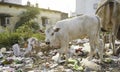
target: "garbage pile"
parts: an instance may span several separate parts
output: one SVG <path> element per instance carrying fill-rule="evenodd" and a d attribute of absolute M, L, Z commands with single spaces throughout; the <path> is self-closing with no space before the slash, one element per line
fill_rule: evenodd
<path fill-rule="evenodd" d="M 6 51 L 6 48 L 1 48 L 0 53 L 0 72 L 93 72 L 91 71 L 98 72 L 120 72 L 120 52 L 118 56 L 113 56 L 112 54 L 112 50 L 109 49 L 109 50 L 105 52 L 105 55 L 103 63 L 100 63 L 100 62 L 99 58 L 95 57 L 93 60 L 89 61 L 87 59 L 88 54 L 90 51 L 89 40 L 87 39 L 78 39 L 68 43 L 70 44 L 69 51 L 70 57 L 66 62 L 63 55 L 60 59 L 60 54 L 58 52 L 59 49 L 48 49 L 48 47 L 44 44 L 46 43 L 40 43 L 40 51 L 36 54 L 37 53 L 32 53 L 32 54 L 28 56 L 24 55 L 16 55 L 14 54 L 14 50 L 10 51 Z M 119 42 L 117 42 L 117 45 L 119 45 Z M 107 48 L 110 45 L 106 45 Z M 22 49 L 23 52 L 26 50 Z"/>

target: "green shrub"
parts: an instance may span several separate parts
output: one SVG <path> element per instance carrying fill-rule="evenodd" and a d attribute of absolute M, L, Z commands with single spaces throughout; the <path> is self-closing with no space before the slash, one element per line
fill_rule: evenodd
<path fill-rule="evenodd" d="M 27 39 L 31 37 L 35 37 L 39 40 L 44 40 L 45 39 L 45 35 L 43 34 L 37 33 L 33 34 L 25 33 L 19 33 L 15 32 L 11 33 L 6 32 L 4 33 L 0 33 L 0 48 L 3 47 L 10 48 L 14 43 L 19 42 L 21 45 L 22 43 L 21 37 L 22 38 L 26 41 Z"/>
<path fill-rule="evenodd" d="M 0 33 L 0 48 L 3 47 L 7 47 L 8 48 L 12 46 L 10 45 L 12 45 L 18 41 L 20 40 L 19 34 L 15 33 Z"/>
<path fill-rule="evenodd" d="M 41 34 L 37 33 L 35 34 L 33 34 L 32 37 L 36 37 L 38 40 L 44 40 L 45 38 L 45 34 Z"/>

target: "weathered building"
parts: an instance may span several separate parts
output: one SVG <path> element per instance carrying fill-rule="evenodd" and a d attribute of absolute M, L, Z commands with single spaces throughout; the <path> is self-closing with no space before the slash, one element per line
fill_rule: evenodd
<path fill-rule="evenodd" d="M 13 29 L 16 23 L 19 19 L 20 18 L 20 14 L 25 11 L 26 11 L 26 7 L 28 7 L 26 5 L 22 5 L 8 2 L 4 2 L 1 0 L 0 1 L 0 25 L 4 27 L 8 26 L 11 30 Z M 39 14 L 37 19 L 36 19 L 41 28 L 45 26 L 45 24 L 54 24 L 58 21 L 64 19 L 68 17 L 68 15 L 69 14 L 58 11 L 47 9 L 39 8 L 40 10 L 40 14 Z"/>
<path fill-rule="evenodd" d="M 0 0 L 0 2 L 4 2 L 16 4 L 22 4 L 22 0 Z"/>
<path fill-rule="evenodd" d="M 97 8 L 98 2 L 101 0 L 76 0 L 76 15 L 83 14 L 95 14 L 95 12 Z"/>
<path fill-rule="evenodd" d="M 63 19 L 68 18 L 68 15 L 69 14 L 58 11 L 47 9 L 40 8 L 41 10 L 40 9 L 40 14 L 38 15 L 38 19 L 36 20 L 38 20 L 41 27 L 46 26 L 44 25 L 49 24 L 53 25 L 58 21 Z"/>

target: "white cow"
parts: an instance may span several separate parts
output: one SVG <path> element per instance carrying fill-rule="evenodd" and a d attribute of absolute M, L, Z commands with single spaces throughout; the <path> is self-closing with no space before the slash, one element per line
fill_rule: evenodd
<path fill-rule="evenodd" d="M 61 47 L 61 53 L 64 52 L 67 56 L 68 52 L 69 42 L 75 39 L 82 38 L 87 37 L 85 36 L 89 37 L 90 42 L 91 50 L 89 58 L 89 60 L 92 59 L 94 51 L 95 51 L 96 47 L 98 47 L 99 51 L 100 52 L 102 52 L 102 50 L 103 49 L 99 48 L 99 37 L 100 27 L 100 23 L 99 23 L 100 21 L 98 17 L 96 16 L 84 15 L 80 15 L 82 16 L 79 16 L 67 19 L 66 20 L 58 21 L 54 27 L 49 27 L 51 28 L 46 29 L 45 34 L 46 32 L 46 40 L 45 38 L 46 44 L 50 44 L 50 46 L 57 47 Z M 102 54 L 103 53 L 98 53 L 101 54 L 100 58 L 102 58 Z"/>

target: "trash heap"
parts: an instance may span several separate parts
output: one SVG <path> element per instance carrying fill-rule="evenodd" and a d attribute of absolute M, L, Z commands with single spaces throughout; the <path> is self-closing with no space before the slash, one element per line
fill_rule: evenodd
<path fill-rule="evenodd" d="M 94 72 L 120 72 L 120 52 L 119 55 L 115 56 L 112 55 L 112 51 L 110 48 L 109 50 L 105 52 L 105 55 L 103 63 L 100 63 L 100 60 L 96 57 L 95 56 L 93 60 L 89 61 L 86 59 L 90 51 L 89 40 L 85 38 L 86 39 L 78 39 L 73 41 L 68 44 L 70 44 L 69 51 L 70 56 L 73 56 L 66 61 L 65 60 L 63 55 L 60 59 L 60 54 L 58 52 L 59 49 L 47 49 L 49 48 L 44 46 L 46 45 L 43 43 L 41 43 L 40 51 L 36 54 L 29 56 L 20 56 L 16 57 L 13 53 L 13 51 L 6 51 L 6 48 L 1 48 L 0 53 L 0 72 Z M 117 44 L 119 48 L 119 42 L 115 43 Z M 106 47 L 110 46 L 106 44 Z"/>

